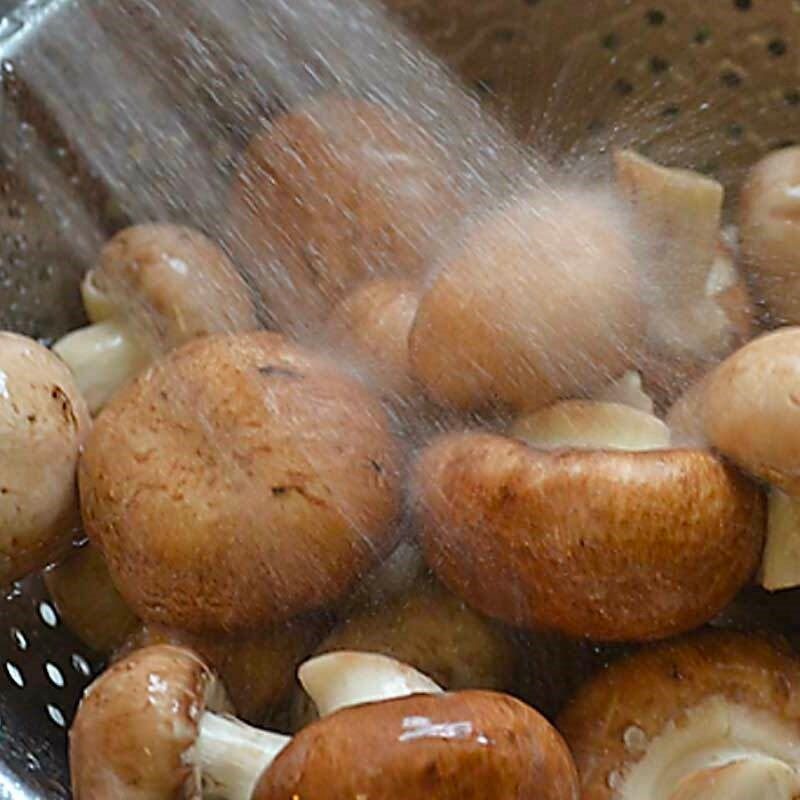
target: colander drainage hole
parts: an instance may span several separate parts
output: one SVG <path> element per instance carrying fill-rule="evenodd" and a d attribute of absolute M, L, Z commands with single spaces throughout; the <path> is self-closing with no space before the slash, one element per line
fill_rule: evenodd
<path fill-rule="evenodd" d="M 53 628 L 58 626 L 58 617 L 53 607 L 46 601 L 40 602 L 38 607 L 39 615 L 46 626 Z"/>
<path fill-rule="evenodd" d="M 6 667 L 6 671 L 11 681 L 19 688 L 24 688 L 25 684 L 24 676 L 20 669 L 13 662 L 7 661 L 5 667 Z"/>
<path fill-rule="evenodd" d="M 66 721 L 62 711 L 55 705 L 48 703 L 46 707 L 46 710 L 49 717 L 54 724 L 61 728 L 66 727 Z"/>
<path fill-rule="evenodd" d="M 77 653 L 71 655 L 71 663 L 74 670 L 81 675 L 85 677 L 90 677 L 91 673 L 91 668 L 88 662 L 84 657 Z"/>
<path fill-rule="evenodd" d="M 58 688 L 63 688 L 65 685 L 65 679 L 60 669 L 56 665 L 51 662 L 47 662 L 44 667 L 46 675 L 52 684 Z"/>
<path fill-rule="evenodd" d="M 25 651 L 28 647 L 28 640 L 24 633 L 18 627 L 11 627 L 10 632 L 12 639 L 20 651 Z"/>

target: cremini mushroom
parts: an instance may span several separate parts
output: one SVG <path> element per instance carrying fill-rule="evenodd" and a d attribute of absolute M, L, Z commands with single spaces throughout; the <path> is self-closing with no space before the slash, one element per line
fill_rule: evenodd
<path fill-rule="evenodd" d="M 68 369 L 56 356 L 34 340 L 10 332 L 0 332 L 0 454 L 0 585 L 12 582 L 62 557 L 67 551 L 80 526 L 75 478 L 79 452 L 91 424 L 85 402 Z"/>
<path fill-rule="evenodd" d="M 84 526 L 89 537 L 101 547 L 120 593 L 142 619 L 193 632 L 257 631 L 341 599 L 378 557 L 390 551 L 396 541 L 401 455 L 379 402 L 357 381 L 331 361 L 293 344 L 274 333 L 209 336 L 189 343 L 158 361 L 114 398 L 96 422 L 82 458 L 79 477 Z"/>
<path fill-rule="evenodd" d="M 136 616 L 120 595 L 113 583 L 101 551 L 95 546 L 87 542 L 60 563 L 49 568 L 44 575 L 45 584 L 63 622 L 82 642 L 99 654 L 107 655 L 120 646 L 141 624 Z"/>
<path fill-rule="evenodd" d="M 294 685 L 294 676 L 299 665 L 310 656 L 330 626 L 323 615 L 307 615 L 256 634 L 240 637 L 192 634 L 158 625 L 143 625 L 131 635 L 117 654 L 117 658 L 122 658 L 137 649 L 158 644 L 169 644 L 189 648 L 203 658 L 224 683 L 233 706 L 238 716 L 249 723 L 260 725 L 274 716 L 288 698 Z"/>
<path fill-rule="evenodd" d="M 448 800 L 469 797 L 517 798 L 521 800 L 578 800 L 575 766 L 560 736 L 539 713 L 510 696 L 480 691 L 469 691 L 450 694 L 422 694 L 345 708 L 302 729 L 262 775 L 251 800 L 285 800 L 289 798 L 361 798 Z"/>
<path fill-rule="evenodd" d="M 537 410 L 561 396 L 592 391 L 620 375 L 633 363 L 643 332 L 636 261 L 632 255 L 627 217 L 611 193 L 594 190 L 565 190 L 557 195 L 544 192 L 528 193 L 479 223 L 473 223 L 455 247 L 443 256 L 427 290 L 422 295 L 409 340 L 412 373 L 436 403 L 462 410 L 473 410 L 494 404 L 518 410 Z"/>
<path fill-rule="evenodd" d="M 800 203 L 800 147 L 792 147 L 779 150 L 768 155 L 753 168 L 741 190 L 739 212 L 740 234 L 743 257 L 749 276 L 777 322 L 796 324 L 800 323 L 800 234 L 797 224 Z"/>
<path fill-rule="evenodd" d="M 146 365 L 154 356 L 196 337 L 210 333 L 253 329 L 258 327 L 254 307 L 245 283 L 220 247 L 199 232 L 189 228 L 165 224 L 143 224 L 128 228 L 116 234 L 101 251 L 98 265 L 85 276 L 82 289 L 85 308 L 92 324 L 68 334 L 55 344 L 54 349 L 71 368 L 92 412 L 96 413 L 116 390 Z"/>
<path fill-rule="evenodd" d="M 499 626 L 466 607 L 463 602 L 431 578 L 426 576 L 418 579 L 407 591 L 376 606 L 350 609 L 343 620 L 317 647 L 318 654 L 344 650 L 368 651 L 389 656 L 416 668 L 448 690 L 479 689 L 509 691 L 514 687 L 517 665 L 517 652 L 510 635 Z M 292 712 L 292 724 L 295 729 L 307 723 L 312 715 L 302 693 L 296 692 Z"/>
<path fill-rule="evenodd" d="M 763 800 L 793 800 L 800 792 L 800 662 L 785 646 L 753 635 L 728 633 L 705 633 L 644 650 L 609 667 L 578 693 L 557 723 L 575 757 L 580 777 L 582 800 Z"/>
<path fill-rule="evenodd" d="M 615 153 L 617 181 L 631 203 L 639 223 L 640 251 L 646 265 L 644 290 L 646 301 L 648 358 L 643 363 L 646 382 L 670 400 L 711 366 L 734 350 L 751 336 L 752 312 L 747 288 L 736 267 L 733 249 L 723 240 L 721 225 L 724 190 L 719 182 L 693 171 L 662 166 L 628 149 Z"/>
<path fill-rule="evenodd" d="M 251 800 L 255 782 L 289 740 L 286 736 L 250 727 L 227 713 L 229 706 L 224 686 L 193 650 L 162 644 L 136 650 L 109 668 L 86 690 L 70 730 L 70 761 L 73 791 L 77 800 L 142 800 L 152 798 L 209 796 L 223 800 Z M 438 686 L 424 675 L 393 659 L 366 653 L 344 653 L 310 660 L 299 673 L 322 714 L 332 714 L 343 708 L 426 692 L 441 692 Z"/>
<path fill-rule="evenodd" d="M 571 415 L 581 423 L 585 440 L 561 423 L 577 405 L 570 403 L 541 413 L 534 437 L 527 422 L 532 443 L 483 432 L 452 433 L 433 442 L 421 456 L 415 470 L 415 501 L 426 558 L 441 580 L 477 610 L 512 624 L 610 641 L 655 639 L 688 630 L 710 620 L 756 572 L 764 537 L 764 500 L 758 488 L 706 450 L 662 449 L 668 432 L 654 417 L 640 428 L 643 411 L 614 405 L 618 420 L 625 415 L 632 421 L 615 429 L 606 423 L 608 404 L 596 404 L 598 417 Z M 610 435 L 604 443 L 598 434 L 604 426 Z M 560 427 L 563 446 L 552 432 Z M 643 431 L 656 438 L 640 440 Z"/>
<path fill-rule="evenodd" d="M 414 278 L 425 270 L 442 230 L 460 215 L 463 203 L 454 185 L 447 152 L 420 125 L 406 115 L 365 100 L 329 95 L 313 100 L 275 119 L 249 143 L 233 186 L 231 220 L 243 261 L 253 264 L 267 306 L 281 330 L 297 333 L 310 321 L 323 322 L 333 306 L 360 283 L 373 277 Z"/>
<path fill-rule="evenodd" d="M 700 406 L 704 431 L 711 445 L 751 474 L 791 493 L 800 493 L 800 327 L 788 327 L 761 336 L 746 345 L 720 364 L 704 382 Z"/>
<path fill-rule="evenodd" d="M 408 281 L 387 279 L 368 282 L 358 287 L 335 307 L 326 326 L 326 341 L 340 348 L 358 360 L 386 394 L 403 396 L 410 394 L 416 388 L 410 374 L 408 354 L 408 337 L 416 312 L 419 300 L 418 289 Z"/>

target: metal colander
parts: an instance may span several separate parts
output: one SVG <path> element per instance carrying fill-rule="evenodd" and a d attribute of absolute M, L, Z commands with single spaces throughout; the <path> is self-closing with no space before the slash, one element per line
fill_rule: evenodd
<path fill-rule="evenodd" d="M 610 146 L 635 141 L 639 149 L 666 163 L 697 168 L 716 175 L 733 190 L 745 169 L 768 150 L 800 141 L 800 2 L 794 0 L 386 0 L 434 50 L 461 73 L 468 85 L 496 108 L 518 136 L 558 162 L 594 164 Z M 18 80 L 15 64 L 36 49 L 42 32 L 70 13 L 69 0 L 29 0 L 18 5 L 0 0 L 0 73 L 3 83 L 0 141 L 5 153 L 19 156 L 0 163 L 0 302 L 4 311 L 3 326 L 49 341 L 82 321 L 77 283 L 86 266 L 74 245 L 37 200 L 35 188 L 15 174 L 13 164 L 24 162 L 27 125 L 53 150 L 55 160 L 98 206 L 87 213 L 102 213 L 102 189 L 90 184 L 30 89 Z M 102 663 L 64 630 L 37 577 L 12 588 L 0 604 L 0 798 L 67 798 L 66 729 L 82 690 Z M 751 589 L 718 624 L 770 626 L 792 634 L 792 608 L 798 593 L 772 598 Z"/>

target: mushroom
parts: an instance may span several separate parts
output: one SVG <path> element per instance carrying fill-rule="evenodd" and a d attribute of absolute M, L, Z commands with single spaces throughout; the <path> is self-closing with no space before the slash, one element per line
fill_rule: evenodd
<path fill-rule="evenodd" d="M 470 797 L 517 798 L 521 800 L 577 800 L 577 783 L 574 765 L 561 737 L 541 715 L 521 702 L 509 696 L 476 690 L 450 694 L 422 694 L 342 709 L 300 731 L 263 774 L 251 800 L 275 800 L 295 797 L 380 798 L 391 800 L 424 797 L 433 800 Z"/>
<path fill-rule="evenodd" d="M 671 433 L 671 440 L 674 446 L 704 448 L 709 445 L 704 431 L 702 415 L 706 378 L 703 378 L 688 388 L 673 404 L 668 411 L 666 421 Z"/>
<path fill-rule="evenodd" d="M 419 301 L 418 292 L 412 283 L 400 280 L 386 279 L 368 282 L 358 287 L 335 307 L 326 326 L 326 340 L 343 349 L 365 366 L 381 389 L 388 394 L 403 396 L 412 393 L 415 387 L 411 377 L 408 356 L 408 338 Z"/>
<path fill-rule="evenodd" d="M 330 361 L 269 332 L 212 336 L 190 342 L 158 361 L 114 398 L 97 420 L 81 461 L 79 479 L 84 525 L 88 536 L 103 549 L 114 582 L 125 600 L 141 619 L 196 633 L 259 631 L 342 598 L 375 560 L 392 549 L 397 533 L 401 455 L 381 406 L 362 385 Z"/>
<path fill-rule="evenodd" d="M 705 382 L 701 405 L 703 428 L 711 444 L 749 473 L 791 493 L 800 493 L 800 350 L 800 327 L 789 327 L 761 336 L 736 352 L 715 369 Z"/>
<path fill-rule="evenodd" d="M 73 793 L 80 800 L 146 800 L 171 797 L 196 797 L 202 794 L 233 800 L 250 800 L 254 786 L 263 770 L 289 741 L 288 737 L 252 728 L 226 714 L 228 707 L 224 689 L 208 667 L 191 650 L 163 645 L 138 650 L 109 668 L 86 690 L 70 730 L 70 764 Z"/>
<path fill-rule="evenodd" d="M 646 382 L 670 400 L 690 382 L 750 338 L 752 318 L 748 291 L 735 266 L 733 250 L 722 239 L 721 222 L 724 191 L 720 182 L 689 170 L 668 168 L 655 163 L 629 149 L 614 154 L 618 184 L 629 199 L 637 218 L 642 239 L 642 257 L 646 264 L 647 335 L 649 355 L 643 365 Z"/>
<path fill-rule="evenodd" d="M 729 633 L 706 633 L 646 649 L 611 666 L 580 691 L 557 722 L 576 759 L 583 800 L 732 800 L 792 800 L 800 791 L 800 662 L 784 645 L 753 635 Z"/>
<path fill-rule="evenodd" d="M 91 424 L 86 405 L 68 369 L 56 356 L 34 340 L 9 332 L 0 332 L 0 424 L 2 428 L 0 470 L 0 584 L 8 584 L 60 558 L 67 552 L 80 524 L 75 479 L 79 452 Z"/>
<path fill-rule="evenodd" d="M 743 257 L 749 276 L 777 322 L 800 324 L 800 233 L 797 226 L 797 218 L 800 211 L 800 147 L 792 147 L 779 150 L 768 155 L 755 166 L 742 187 L 739 211 L 740 234 Z"/>
<path fill-rule="evenodd" d="M 578 418 L 591 435 L 583 440 L 572 431 L 558 448 L 558 436 L 545 436 L 547 424 L 539 424 L 534 444 L 483 432 L 452 433 L 433 442 L 420 458 L 415 470 L 415 503 L 425 556 L 439 578 L 477 610 L 514 625 L 606 641 L 650 640 L 688 630 L 712 619 L 756 573 L 764 537 L 764 500 L 758 488 L 710 453 L 702 450 L 656 449 L 630 450 L 643 412 L 617 405 L 633 421 L 630 431 L 620 424 L 604 443 L 597 433 L 609 406 L 598 404 L 599 417 Z M 653 419 L 650 424 L 657 434 L 650 446 L 664 446 L 665 429 Z M 558 407 L 539 418 L 557 423 L 564 415 Z"/>
<path fill-rule="evenodd" d="M 766 590 L 773 591 L 800 587 L 800 498 L 788 495 L 776 488 L 772 488 L 769 493 L 767 534 L 760 575 L 760 583 Z"/>
<path fill-rule="evenodd" d="M 420 577 L 408 591 L 376 607 L 352 608 L 343 620 L 319 645 L 316 652 L 321 654 L 344 650 L 369 651 L 386 655 L 413 666 L 449 690 L 480 689 L 507 691 L 513 687 L 516 675 L 516 651 L 510 636 L 498 626 L 469 609 L 463 602 L 430 578 Z M 292 728 L 296 729 L 306 724 L 314 715 L 302 693 L 296 692 L 292 709 Z"/>
<path fill-rule="evenodd" d="M 168 644 L 185 647 L 197 653 L 215 672 L 224 684 L 237 715 L 249 723 L 260 725 L 274 715 L 291 693 L 295 671 L 301 662 L 310 656 L 327 629 L 327 621 L 320 615 L 303 617 L 247 637 L 216 636 L 192 634 L 158 625 L 143 625 L 126 641 L 116 658 L 124 657 L 135 650 L 158 644 Z"/>
<path fill-rule="evenodd" d="M 108 669 L 85 692 L 70 731 L 70 761 L 73 791 L 79 800 L 120 800 L 204 795 L 227 800 L 251 800 L 254 785 L 266 767 L 289 741 L 289 737 L 251 727 L 227 714 L 228 702 L 223 686 L 197 654 L 183 647 L 156 645 L 134 651 Z M 300 673 L 321 708 L 328 714 L 359 703 L 373 703 L 415 692 L 439 692 L 437 685 L 406 665 L 377 655 L 352 653 L 309 661 Z"/>
<path fill-rule="evenodd" d="M 137 373 L 156 355 L 196 337 L 210 333 L 255 329 L 258 325 L 247 287 L 231 262 L 217 245 L 198 231 L 176 225 L 144 224 L 128 228 L 115 235 L 101 251 L 99 264 L 84 277 L 82 292 L 86 311 L 93 324 L 68 334 L 55 344 L 54 351 L 70 366 L 93 414 L 99 411 L 117 389 Z"/>
<path fill-rule="evenodd" d="M 101 551 L 95 546 L 87 542 L 60 563 L 48 569 L 43 576 L 46 586 L 63 622 L 83 643 L 99 654 L 107 655 L 120 646 L 140 625 L 139 620 L 124 601 L 114 585 Z"/>
<path fill-rule="evenodd" d="M 415 121 L 401 113 L 364 100 L 330 95 L 311 101 L 276 119 L 250 141 L 232 190 L 231 223 L 243 261 L 255 264 L 256 280 L 279 328 L 297 334 L 305 323 L 324 321 L 333 306 L 359 284 L 375 276 L 411 279 L 422 274 L 443 230 L 459 217 L 464 204 L 455 186 L 448 151 Z"/>
<path fill-rule="evenodd" d="M 537 410 L 563 395 L 593 391 L 630 367 L 643 331 L 635 261 L 631 252 L 627 219 L 611 194 L 596 190 L 566 190 L 558 194 L 529 193 L 470 228 L 450 253 L 443 257 L 427 291 L 423 292 L 408 343 L 412 372 L 435 402 L 467 412 L 496 404 L 518 410 Z"/>
<path fill-rule="evenodd" d="M 602 402 L 619 403 L 630 406 L 651 415 L 655 414 L 655 406 L 652 397 L 644 389 L 640 372 L 629 370 L 620 378 L 607 385 L 594 394 L 591 399 Z"/>

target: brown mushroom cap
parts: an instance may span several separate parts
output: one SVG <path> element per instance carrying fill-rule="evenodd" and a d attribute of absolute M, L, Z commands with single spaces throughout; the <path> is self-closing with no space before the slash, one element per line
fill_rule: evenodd
<path fill-rule="evenodd" d="M 196 632 L 260 630 L 331 602 L 345 594 L 374 558 L 391 548 L 397 530 L 393 523 L 398 512 L 400 455 L 381 406 L 362 386 L 331 362 L 268 332 L 200 338 L 169 354 L 117 395 L 97 420 L 80 465 L 80 485 L 84 525 L 89 537 L 101 546 L 121 594 L 142 619 Z"/>
<path fill-rule="evenodd" d="M 478 689 L 509 691 L 513 686 L 517 664 L 515 648 L 509 636 L 497 625 L 468 608 L 462 601 L 432 579 L 421 578 L 408 592 L 377 607 L 351 611 L 347 618 L 323 640 L 316 650 L 317 654 L 344 650 L 380 653 L 410 665 L 431 678 L 442 687 L 449 690 Z M 294 701 L 293 720 L 295 728 L 305 725 L 314 714 L 304 693 L 297 690 Z"/>
<path fill-rule="evenodd" d="M 610 800 L 615 797 L 630 768 L 645 756 L 650 743 L 666 731 L 679 730 L 689 722 L 691 712 L 709 701 L 724 700 L 741 709 L 762 713 L 788 725 L 795 735 L 800 725 L 800 662 L 785 646 L 753 635 L 714 632 L 697 635 L 643 650 L 614 664 L 591 681 L 576 696 L 560 718 L 558 724 L 576 760 L 581 782 L 582 800 Z"/>
<path fill-rule="evenodd" d="M 101 550 L 91 543 L 87 543 L 62 562 L 48 570 L 44 576 L 46 586 L 63 622 L 82 642 L 98 653 L 108 654 L 121 645 L 129 635 L 133 633 L 140 624 L 134 613 L 124 601 L 114 585 Z"/>
<path fill-rule="evenodd" d="M 323 620 L 313 617 L 304 617 L 276 627 L 260 635 L 243 638 L 235 638 L 192 634 L 158 625 L 145 625 L 129 638 L 119 656 L 123 656 L 132 651 L 157 644 L 172 644 L 193 650 L 213 668 L 225 686 L 238 717 L 258 726 L 286 700 L 294 684 L 297 667 L 311 654 L 325 631 Z"/>
<path fill-rule="evenodd" d="M 364 365 L 380 384 L 382 392 L 403 395 L 413 391 L 414 385 L 410 375 L 408 352 L 408 338 L 417 310 L 419 299 L 418 290 L 408 281 L 386 279 L 368 282 L 358 288 L 337 305 L 328 321 L 326 329 L 328 341 L 346 349 Z"/>
<path fill-rule="evenodd" d="M 157 349 L 170 348 L 209 333 L 251 330 L 259 327 L 247 285 L 220 247 L 200 232 L 186 227 L 168 224 L 142 224 L 125 229 L 115 235 L 103 248 L 98 266 L 88 276 L 94 290 L 107 296 L 117 309 L 117 314 L 127 318 L 139 332 L 150 337 Z"/>
<path fill-rule="evenodd" d="M 610 196 L 597 191 L 570 192 L 557 196 L 529 195 L 470 230 L 458 247 L 443 263 L 428 291 L 422 296 L 409 343 L 412 371 L 435 402 L 468 411 L 498 401 L 518 410 L 536 410 L 564 394 L 589 390 L 624 372 L 634 356 L 642 334 L 642 318 L 635 265 L 629 246 L 625 216 Z"/>
<path fill-rule="evenodd" d="M 759 337 L 729 357 L 708 377 L 703 390 L 702 417 L 704 430 L 711 444 L 751 474 L 775 484 L 791 493 L 800 491 L 800 327 L 789 327 Z"/>
<path fill-rule="evenodd" d="M 779 150 L 767 156 L 755 166 L 742 188 L 740 200 L 740 235 L 744 259 L 750 276 L 760 293 L 777 319 L 791 324 L 800 323 L 800 232 L 797 221 L 800 205 L 797 188 L 800 183 L 800 146 Z"/>
<path fill-rule="evenodd" d="M 72 787 L 76 797 L 82 800 L 105 800 L 124 797 L 139 800 L 160 800 L 167 797 L 194 796 L 185 787 L 193 785 L 192 768 L 184 762 L 184 755 L 197 739 L 200 716 L 207 705 L 224 705 L 224 695 L 209 669 L 191 652 L 176 647 L 158 646 L 138 651 L 104 672 L 86 691 L 70 730 L 70 760 Z"/>
<path fill-rule="evenodd" d="M 764 534 L 764 500 L 758 489 L 709 453 L 697 450 L 669 450 L 635 453 L 620 451 L 538 451 L 516 440 L 488 434 L 468 433 L 442 437 L 424 452 L 416 468 L 416 502 L 426 557 L 440 579 L 479 611 L 513 624 L 602 640 L 650 640 L 690 629 L 710 620 L 754 574 L 760 558 Z"/>
<path fill-rule="evenodd" d="M 459 215 L 462 205 L 453 186 L 445 154 L 427 133 L 411 119 L 370 102 L 327 95 L 275 120 L 250 143 L 232 191 L 232 225 L 241 238 L 242 260 L 262 260 L 257 276 L 264 299 L 282 329 L 292 330 L 310 318 L 324 319 L 331 307 L 356 285 L 373 276 L 414 277 L 425 269 L 441 228 Z"/>
<path fill-rule="evenodd" d="M 291 797 L 316 798 L 358 798 L 453 800 L 474 797 L 514 798 L 520 800 L 577 800 L 575 768 L 560 735 L 535 710 L 508 696 L 478 691 L 434 696 L 419 695 L 344 709 L 307 727 L 298 734 L 263 775 L 253 795 L 253 800 L 284 800 Z"/>
<path fill-rule="evenodd" d="M 0 332 L 0 513 L 0 584 L 7 584 L 59 558 L 66 552 L 79 525 L 79 519 L 75 475 L 80 448 L 90 426 L 88 411 L 69 370 L 60 359 L 34 340 L 10 332 Z"/>

